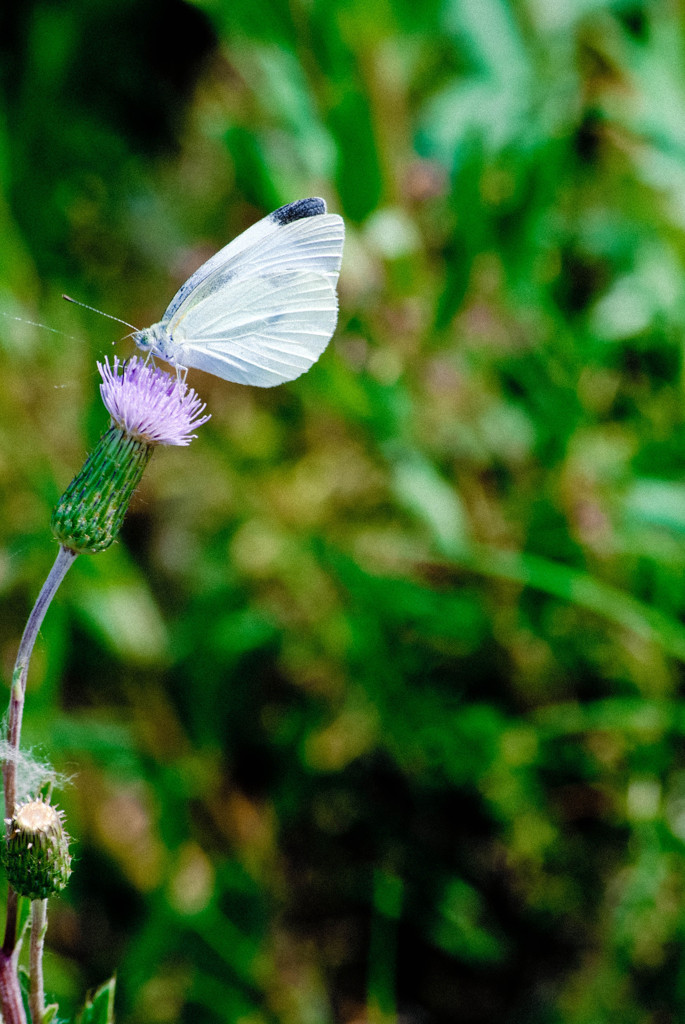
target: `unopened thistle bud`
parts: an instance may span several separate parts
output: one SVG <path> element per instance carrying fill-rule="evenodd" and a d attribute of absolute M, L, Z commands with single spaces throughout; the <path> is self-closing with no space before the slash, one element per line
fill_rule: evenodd
<path fill-rule="evenodd" d="M 16 892 L 33 900 L 46 898 L 61 891 L 65 887 L 71 873 L 71 856 L 68 849 L 69 838 L 64 829 L 62 813 L 46 800 L 39 798 L 27 802 L 17 807 L 13 818 L 8 821 L 9 829 L 7 836 L 4 860 L 9 882 Z"/>
<path fill-rule="evenodd" d="M 110 427 L 58 503 L 52 515 L 52 530 L 63 547 L 78 552 L 99 552 L 111 545 L 120 530 L 128 505 L 156 445 L 188 445 L 195 435 L 189 432 L 210 418 L 201 415 L 205 407 L 194 391 L 177 374 L 171 375 L 135 357 L 121 364 L 116 357 L 112 368 L 107 360 L 98 366 L 103 382 L 100 389 L 103 401 L 112 418 Z"/>

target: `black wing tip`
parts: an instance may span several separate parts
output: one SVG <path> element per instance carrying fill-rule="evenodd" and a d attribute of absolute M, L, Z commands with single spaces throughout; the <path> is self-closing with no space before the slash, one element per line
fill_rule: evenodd
<path fill-rule="evenodd" d="M 270 218 L 273 222 L 279 225 L 285 225 L 294 221 L 306 218 L 325 214 L 327 209 L 325 201 L 321 198 L 316 197 L 312 197 L 295 201 L 280 208 L 271 213 Z"/>

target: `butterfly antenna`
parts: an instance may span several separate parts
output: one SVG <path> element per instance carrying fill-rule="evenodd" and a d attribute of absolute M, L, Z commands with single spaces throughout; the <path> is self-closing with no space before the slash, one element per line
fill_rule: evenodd
<path fill-rule="evenodd" d="M 86 304 L 63 293 L 62 298 L 67 301 L 99 314 L 131 328 L 135 333 L 140 329 L 120 318 L 104 312 L 96 308 Z"/>
<path fill-rule="evenodd" d="M 18 322 L 24 323 L 41 328 L 66 337 L 70 337 L 63 332 L 44 324 L 9 314 L 3 311 L 0 311 L 0 315 Z"/>

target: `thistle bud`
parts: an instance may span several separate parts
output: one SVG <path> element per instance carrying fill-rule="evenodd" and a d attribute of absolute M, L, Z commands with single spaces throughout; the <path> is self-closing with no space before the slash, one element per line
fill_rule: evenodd
<path fill-rule="evenodd" d="M 12 819 L 8 819 L 9 828 L 6 843 L 4 860 L 9 882 L 16 892 L 33 900 L 46 898 L 61 891 L 65 887 L 71 872 L 71 856 L 68 849 L 69 838 L 63 827 L 62 812 L 41 797 L 18 806 Z"/>
<path fill-rule="evenodd" d="M 107 361 L 97 365 L 102 378 L 101 397 L 112 418 L 111 426 L 58 502 L 52 517 L 52 530 L 62 546 L 76 552 L 99 552 L 110 546 L 119 532 L 131 498 L 156 445 L 187 445 L 194 436 L 190 431 L 208 420 L 209 416 L 201 416 L 205 407 L 192 389 L 188 389 L 183 379 L 177 375 L 172 376 L 135 357 L 122 365 L 116 357 L 112 368 Z"/>
<path fill-rule="evenodd" d="M 113 426 L 105 433 L 79 473 L 74 479 L 60 499 L 53 513 L 51 524 L 53 532 L 63 546 L 74 551 L 95 553 L 104 550 L 112 544 L 120 529 L 131 498 L 140 480 L 153 451 L 152 446 L 127 435 L 119 428 Z"/>

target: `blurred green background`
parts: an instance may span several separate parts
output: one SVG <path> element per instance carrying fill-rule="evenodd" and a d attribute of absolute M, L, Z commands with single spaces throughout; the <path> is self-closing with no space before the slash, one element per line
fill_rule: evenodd
<path fill-rule="evenodd" d="M 161 449 L 152 460 L 116 547 L 76 561 L 45 621 L 30 674 L 24 743 L 70 777 L 59 796 L 75 841 L 75 875 L 51 911 L 45 982 L 66 1015 L 82 1004 L 83 992 L 118 971 L 117 1019 L 128 1024 L 492 1024 L 667 1024 L 685 1019 L 685 522 L 683 328 L 685 321 L 685 6 L 678 0 L 166 0 L 30 0 L 2 6 L 0 26 L 0 648 L 7 682 L 28 612 L 57 551 L 48 526 L 53 505 L 106 425 L 94 360 L 133 351 L 118 325 L 61 301 L 62 291 L 142 327 L 158 319 L 178 285 L 209 255 L 276 205 L 319 194 L 347 221 L 339 329 L 321 361 L 301 380 L 267 392 L 190 374 L 213 416 L 189 449 Z M 59 335 L 9 317 L 43 322 Z"/>

